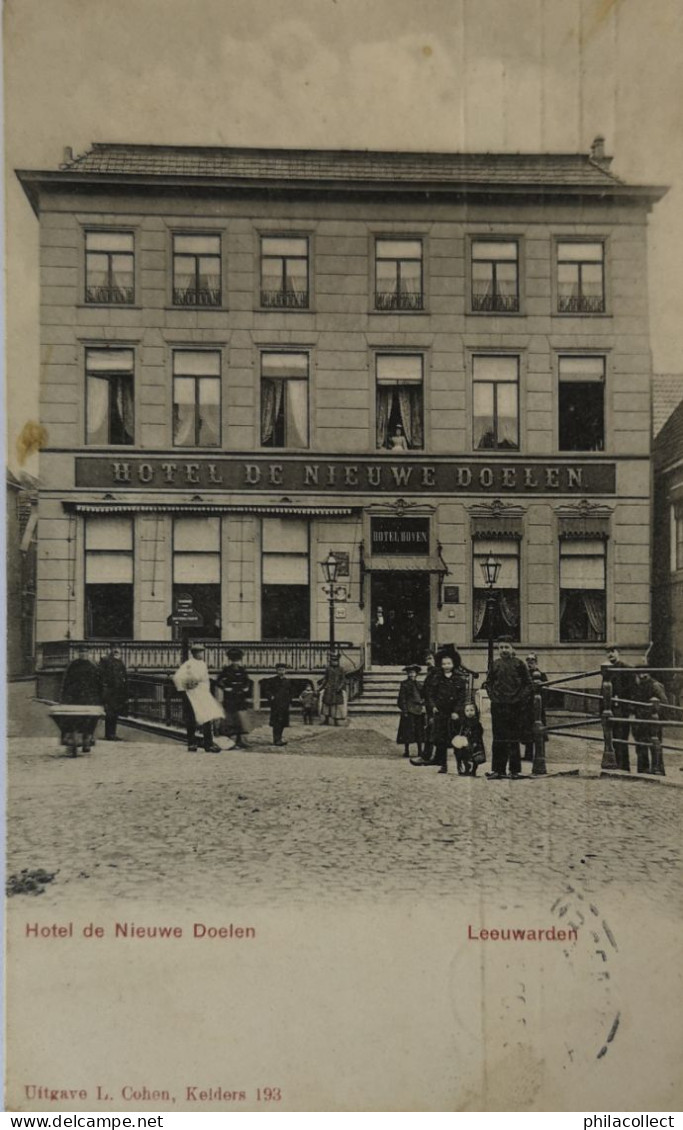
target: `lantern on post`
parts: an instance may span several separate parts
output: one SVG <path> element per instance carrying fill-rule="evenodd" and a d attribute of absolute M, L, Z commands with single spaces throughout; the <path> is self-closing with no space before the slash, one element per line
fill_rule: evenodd
<path fill-rule="evenodd" d="M 488 670 L 490 670 L 493 662 L 494 614 L 497 601 L 497 595 L 494 590 L 501 570 L 501 562 L 494 557 L 492 550 L 490 550 L 487 558 L 480 565 L 487 588 L 486 616 L 487 620 L 488 648 Z"/>

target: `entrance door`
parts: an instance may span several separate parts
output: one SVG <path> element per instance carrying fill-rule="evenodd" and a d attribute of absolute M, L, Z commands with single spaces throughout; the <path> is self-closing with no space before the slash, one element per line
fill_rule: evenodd
<path fill-rule="evenodd" d="M 404 665 L 410 662 L 422 663 L 430 642 L 430 578 L 427 572 L 389 571 L 371 574 L 371 646 L 372 662 L 381 665 Z"/>

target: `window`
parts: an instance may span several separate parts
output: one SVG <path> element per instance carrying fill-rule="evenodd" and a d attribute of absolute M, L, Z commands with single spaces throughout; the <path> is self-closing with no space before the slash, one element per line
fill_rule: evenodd
<path fill-rule="evenodd" d="M 200 351 L 178 350 L 173 352 L 173 446 L 217 446 L 220 441 L 220 404 L 221 398 L 220 375 L 220 353 L 216 351 Z"/>
<path fill-rule="evenodd" d="M 195 634 L 205 638 L 220 638 L 221 631 L 220 536 L 220 518 L 212 516 L 175 518 L 173 528 L 173 608 L 177 608 L 180 597 L 189 597 L 194 611 L 202 618 L 202 624 L 192 628 Z"/>
<path fill-rule="evenodd" d="M 134 412 L 133 349 L 86 349 L 86 443 L 91 444 L 114 445 L 128 445 L 134 443 Z"/>
<path fill-rule="evenodd" d="M 488 589 L 485 584 L 481 566 L 491 552 L 501 565 L 497 582 L 493 589 L 495 601 L 491 606 L 489 615 L 493 616 L 492 633 L 494 639 L 500 635 L 510 635 L 513 640 L 520 640 L 519 551 L 518 539 L 488 538 L 475 538 L 473 542 L 473 638 L 474 642 L 488 640 L 490 632 L 487 613 L 488 603 Z"/>
<path fill-rule="evenodd" d="M 560 356 L 559 361 L 559 396 L 558 401 L 559 423 L 559 451 L 604 451 L 604 409 L 605 361 L 603 357 Z"/>
<path fill-rule="evenodd" d="M 308 401 L 308 385 L 309 363 L 308 354 L 300 352 L 264 352 L 261 357 L 261 442 L 263 446 L 280 447 L 307 448 L 309 444 Z"/>
<path fill-rule="evenodd" d="M 310 629 L 309 560 L 309 530 L 307 521 L 289 518 L 267 518 L 262 521 L 262 639 L 309 639 Z"/>
<path fill-rule="evenodd" d="M 514 450 L 519 449 L 519 358 L 515 356 L 473 356 L 473 446 L 475 450 L 493 449 Z"/>
<path fill-rule="evenodd" d="M 604 278 L 604 245 L 600 243 L 562 242 L 558 244 L 558 262 L 558 312 L 563 313 L 603 313 L 605 309 Z"/>
<path fill-rule="evenodd" d="M 417 240 L 377 238 L 376 243 L 376 259 L 375 263 L 376 275 L 375 306 L 376 310 L 424 310 L 422 262 L 422 242 Z"/>
<path fill-rule="evenodd" d="M 575 540 L 561 539 L 560 544 L 560 642 L 597 642 L 605 640 L 606 611 L 605 580 L 605 542 L 600 539 L 589 539 Z"/>
<path fill-rule="evenodd" d="M 126 517 L 93 517 L 85 520 L 85 636 L 91 639 L 133 639 L 133 519 Z"/>
<path fill-rule="evenodd" d="M 309 304 L 308 238 L 265 237 L 261 238 L 261 305 L 265 307 L 286 308 L 307 308 Z"/>
<path fill-rule="evenodd" d="M 173 235 L 173 304 L 181 306 L 219 306 L 221 302 L 221 235 L 186 235 Z"/>
<path fill-rule="evenodd" d="M 419 355 L 386 354 L 376 356 L 376 442 L 377 448 L 399 452 L 403 450 L 422 448 L 424 444 L 423 423 L 423 358 Z"/>
<path fill-rule="evenodd" d="M 516 241 L 476 240 L 472 242 L 472 310 L 490 312 L 519 312 L 518 267 L 518 246 Z"/>
<path fill-rule="evenodd" d="M 85 238 L 86 250 L 85 303 L 112 304 L 129 304 L 134 302 L 134 237 L 132 233 L 112 232 L 86 232 Z"/>

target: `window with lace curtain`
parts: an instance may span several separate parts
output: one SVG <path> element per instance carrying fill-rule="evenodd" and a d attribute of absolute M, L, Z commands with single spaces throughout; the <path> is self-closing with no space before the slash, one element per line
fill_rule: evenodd
<path fill-rule="evenodd" d="M 606 639 L 606 579 L 605 542 L 600 539 L 560 539 L 560 642 L 600 642 Z"/>
<path fill-rule="evenodd" d="M 173 236 L 173 304 L 181 306 L 221 306 L 221 235 L 199 234 L 178 234 Z"/>
<path fill-rule="evenodd" d="M 88 517 L 85 521 L 85 637 L 91 639 L 133 639 L 133 519 L 128 517 Z"/>
<path fill-rule="evenodd" d="M 262 236 L 261 241 L 261 280 L 260 295 L 261 305 L 265 307 L 304 309 L 309 306 L 309 246 L 307 237 L 286 237 Z"/>
<path fill-rule="evenodd" d="M 490 633 L 495 638 L 501 635 L 509 635 L 517 642 L 520 638 L 520 542 L 513 538 L 489 538 L 473 538 L 473 641 L 487 641 Z M 489 606 L 489 591 L 485 584 L 481 566 L 488 557 L 490 552 L 502 565 L 493 591 L 494 599 Z M 493 622 L 490 631 L 489 614 Z"/>
<path fill-rule="evenodd" d="M 375 309 L 380 310 L 416 310 L 420 311 L 424 309 L 422 253 L 422 240 L 387 238 L 377 238 L 375 246 Z"/>
<path fill-rule="evenodd" d="M 91 231 L 85 233 L 85 303 L 104 304 L 132 304 L 134 300 L 134 237 L 132 233 L 104 231 Z"/>
<path fill-rule="evenodd" d="M 261 354 L 261 446 L 283 448 L 309 448 L 309 421 L 308 398 L 309 358 L 306 352 L 284 352 L 268 351 Z"/>
<path fill-rule="evenodd" d="M 499 449 L 504 450 L 519 450 L 519 357 L 509 355 L 475 355 L 472 360 L 473 368 L 473 446 L 475 450 Z"/>
<path fill-rule="evenodd" d="M 518 245 L 516 241 L 491 240 L 474 240 L 472 244 L 471 307 L 474 312 L 492 312 L 515 313 L 519 311 L 518 265 Z"/>
<path fill-rule="evenodd" d="M 571 314 L 604 313 L 605 309 L 604 265 L 604 244 L 600 242 L 559 242 L 557 246 L 557 288 L 558 312 Z"/>
<path fill-rule="evenodd" d="M 424 414 L 423 395 L 423 359 L 422 355 L 378 354 L 376 358 L 376 447 L 398 453 L 404 451 L 423 448 L 424 444 L 423 418 Z"/>
<path fill-rule="evenodd" d="M 212 447 L 220 444 L 221 383 L 220 378 L 221 357 L 219 351 L 174 350 L 173 355 L 173 444 L 178 447 Z"/>
<path fill-rule="evenodd" d="M 86 367 L 86 443 L 96 445 L 131 445 L 134 441 L 134 354 L 132 349 L 88 348 L 85 355 Z"/>

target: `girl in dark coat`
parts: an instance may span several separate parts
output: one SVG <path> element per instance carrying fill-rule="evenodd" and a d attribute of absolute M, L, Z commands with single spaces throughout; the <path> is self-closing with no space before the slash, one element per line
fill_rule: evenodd
<path fill-rule="evenodd" d="M 448 773 L 447 756 L 452 738 L 457 734 L 464 709 L 467 693 L 467 685 L 464 678 L 454 670 L 454 662 L 451 654 L 445 654 L 441 661 L 441 677 L 434 681 L 430 689 L 430 700 L 434 711 L 433 720 L 433 737 L 435 748 L 435 755 L 432 764 L 439 764 L 439 772 L 444 774 Z"/>
<path fill-rule="evenodd" d="M 417 683 L 417 678 L 420 668 L 416 665 L 409 665 L 404 670 L 408 677 L 400 684 L 397 704 L 401 713 L 396 742 L 404 745 L 404 757 L 408 758 L 410 754 L 409 746 L 413 743 L 417 744 L 417 756 L 421 761 L 423 752 L 425 713 L 424 699 L 421 686 Z"/>
<path fill-rule="evenodd" d="M 431 701 L 431 686 L 440 676 L 440 669 L 436 663 L 436 655 L 432 652 L 427 652 L 425 658 L 426 672 L 422 687 L 422 691 L 426 709 L 425 726 L 425 740 L 423 758 L 426 763 L 430 761 L 433 749 L 433 707 Z"/>
<path fill-rule="evenodd" d="M 472 701 L 465 704 L 458 735 L 454 740 L 455 754 L 459 774 L 475 776 L 479 765 L 485 762 L 485 752 L 483 730 L 477 707 Z"/>

